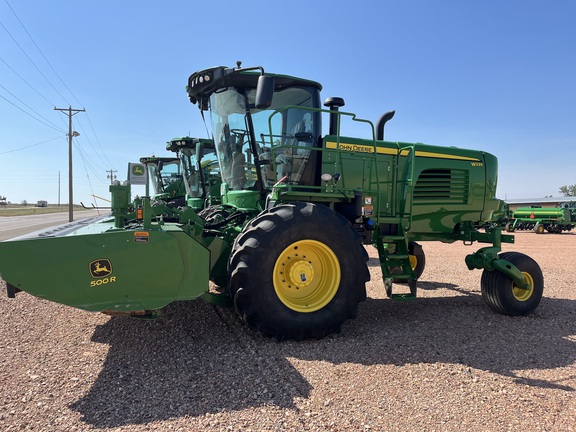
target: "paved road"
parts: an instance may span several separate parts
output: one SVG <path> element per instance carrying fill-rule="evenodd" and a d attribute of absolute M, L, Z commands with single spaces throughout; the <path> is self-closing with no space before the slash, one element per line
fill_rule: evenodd
<path fill-rule="evenodd" d="M 40 214 L 24 216 L 10 216 L 0 217 L 0 241 L 2 241 L 30 233 L 39 230 L 68 223 L 69 219 L 68 211 L 59 213 Z M 94 217 L 104 213 L 101 210 L 99 214 L 97 210 L 82 210 L 74 213 L 74 220 L 77 221 L 82 219 Z"/>

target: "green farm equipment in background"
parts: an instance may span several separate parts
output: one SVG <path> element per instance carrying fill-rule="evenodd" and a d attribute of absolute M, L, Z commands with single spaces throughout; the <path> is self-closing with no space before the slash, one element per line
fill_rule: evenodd
<path fill-rule="evenodd" d="M 185 204 L 184 198 L 186 194 L 181 167 L 180 159 L 173 157 L 160 157 L 152 156 L 150 157 L 144 157 L 140 158 L 140 162 L 145 165 L 148 176 L 148 185 L 152 186 L 153 192 L 152 196 L 148 190 L 145 196 L 151 196 L 153 200 L 162 200 L 171 202 L 173 201 L 179 205 Z"/>
<path fill-rule="evenodd" d="M 185 137 L 171 139 L 167 144 L 166 149 L 175 153 L 180 163 L 182 172 L 180 176 L 186 196 L 185 205 L 195 209 L 202 209 L 220 200 L 219 194 L 221 181 L 215 147 L 213 140 L 209 139 Z"/>
<path fill-rule="evenodd" d="M 290 76 L 265 73 L 262 67 L 242 68 L 239 62 L 235 68 L 215 67 L 191 74 L 187 88 L 189 100 L 210 117 L 212 137 L 203 143 L 188 143 L 178 150 L 179 158 L 195 154 L 196 162 L 184 162 L 185 206 L 155 208 L 154 199 L 144 197 L 131 200 L 131 183 L 111 185 L 112 215 L 62 235 L 0 243 L 0 270 L 11 298 L 19 291 L 91 311 L 143 317 L 157 316 L 170 302 L 200 298 L 216 304 L 233 306 L 246 324 L 278 340 L 316 338 L 338 331 L 343 322 L 356 316 L 359 303 L 366 299 L 365 283 L 370 279 L 365 245 L 373 245 L 378 252 L 385 292 L 393 299 L 411 299 L 417 295 L 417 281 L 425 267 L 424 241 L 482 243 L 486 245 L 465 257 L 467 269 L 483 269 L 481 288 L 483 298 L 493 310 L 506 315 L 526 315 L 538 307 L 543 291 L 543 275 L 536 261 L 518 252 L 501 253 L 501 243 L 513 243 L 514 237 L 495 225 L 480 233 L 479 228 L 503 215 L 504 203 L 496 198 L 497 158 L 483 151 L 384 140 L 384 126 L 395 114 L 387 111 L 375 124 L 339 109 L 345 105 L 342 97 L 327 97 L 322 108 L 319 82 Z M 212 177 L 207 173 L 197 183 L 204 187 L 202 197 L 196 197 L 190 177 L 193 165 L 214 170 Z M 367 138 L 355 138 L 341 134 L 344 123 L 354 130 L 364 129 Z M 215 158 L 205 158 L 207 145 L 215 147 Z M 322 121 L 329 123 L 324 133 Z"/>
<path fill-rule="evenodd" d="M 161 157 L 153 156 L 140 158 L 140 162 L 143 166 L 142 172 L 148 175 L 145 196 L 150 198 L 150 204 L 154 219 L 174 222 L 179 220 L 179 215 L 182 207 L 188 207 L 199 210 L 211 204 L 219 202 L 220 177 L 217 167 L 217 163 L 213 141 L 208 139 L 185 137 L 179 137 L 167 142 L 166 149 L 176 154 L 171 157 Z M 136 197 L 130 208 L 134 211 L 138 206 L 142 206 L 141 198 Z M 132 169 L 139 164 L 129 164 Z"/>
<path fill-rule="evenodd" d="M 506 231 L 511 232 L 518 230 L 531 230 L 540 235 L 546 231 L 550 233 L 561 233 L 564 231 L 570 231 L 574 228 L 576 221 L 576 211 L 567 205 L 558 207 L 543 207 L 539 206 L 527 207 L 522 207 L 515 210 L 511 219 L 506 225 Z"/>

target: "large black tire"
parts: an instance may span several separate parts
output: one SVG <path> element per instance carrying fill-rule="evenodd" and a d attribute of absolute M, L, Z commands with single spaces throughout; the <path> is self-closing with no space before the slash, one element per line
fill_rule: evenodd
<path fill-rule="evenodd" d="M 523 273 L 526 280 L 530 285 L 530 289 L 526 290 L 516 287 L 512 279 L 503 273 L 496 270 L 490 271 L 484 269 L 481 279 L 481 290 L 483 298 L 488 305 L 494 310 L 499 313 L 512 316 L 522 315 L 526 315 L 532 312 L 539 304 L 542 297 L 544 284 L 542 272 L 538 264 L 530 257 L 521 253 L 515 252 L 507 252 L 499 255 L 500 258 L 508 261 L 515 266 Z"/>
<path fill-rule="evenodd" d="M 321 338 L 331 333 L 339 331 L 343 322 L 356 316 L 359 302 L 366 300 L 365 284 L 370 278 L 367 264 L 368 256 L 359 236 L 348 221 L 325 206 L 299 202 L 280 205 L 262 213 L 249 223 L 235 241 L 229 262 L 229 280 L 228 287 L 238 313 L 247 324 L 265 335 L 274 337 L 278 340 L 293 339 Z"/>

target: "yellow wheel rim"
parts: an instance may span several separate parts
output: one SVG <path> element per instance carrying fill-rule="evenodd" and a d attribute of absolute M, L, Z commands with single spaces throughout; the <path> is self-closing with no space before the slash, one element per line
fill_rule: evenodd
<path fill-rule="evenodd" d="M 313 240 L 301 240 L 290 245 L 279 255 L 274 268 L 273 281 L 276 294 L 285 306 L 297 312 L 312 312 L 322 309 L 332 300 L 337 293 L 341 277 L 339 261 L 333 251 L 323 243 Z"/>
<path fill-rule="evenodd" d="M 534 290 L 534 281 L 532 277 L 529 273 L 522 272 L 525 280 L 529 287 L 528 289 L 524 289 L 517 287 L 513 282 L 512 287 L 512 292 L 515 298 L 520 301 L 526 301 L 531 298 Z"/>
<path fill-rule="evenodd" d="M 418 258 L 414 255 L 409 255 L 409 260 L 411 267 L 411 269 L 414 271 L 416 269 L 418 262 Z"/>

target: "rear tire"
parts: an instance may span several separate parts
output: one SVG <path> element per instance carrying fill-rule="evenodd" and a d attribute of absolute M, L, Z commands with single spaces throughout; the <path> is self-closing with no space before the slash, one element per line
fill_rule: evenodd
<path fill-rule="evenodd" d="M 521 253 L 515 252 L 507 252 L 500 254 L 500 258 L 508 261 L 519 269 L 530 286 L 528 290 L 518 288 L 510 277 L 496 270 L 490 271 L 484 270 L 481 279 L 481 288 L 482 296 L 486 303 L 494 310 L 499 313 L 513 316 L 530 314 L 538 306 L 542 297 L 544 284 L 541 270 L 538 264 L 530 257 Z"/>
<path fill-rule="evenodd" d="M 265 335 L 274 337 L 278 340 L 293 339 L 321 338 L 330 333 L 339 331 L 343 322 L 356 316 L 358 304 L 366 298 L 365 284 L 370 278 L 367 264 L 368 256 L 359 236 L 352 228 L 349 222 L 326 206 L 309 203 L 295 203 L 280 205 L 262 213 L 249 223 L 235 241 L 229 263 L 229 289 L 237 311 L 245 322 Z"/>

